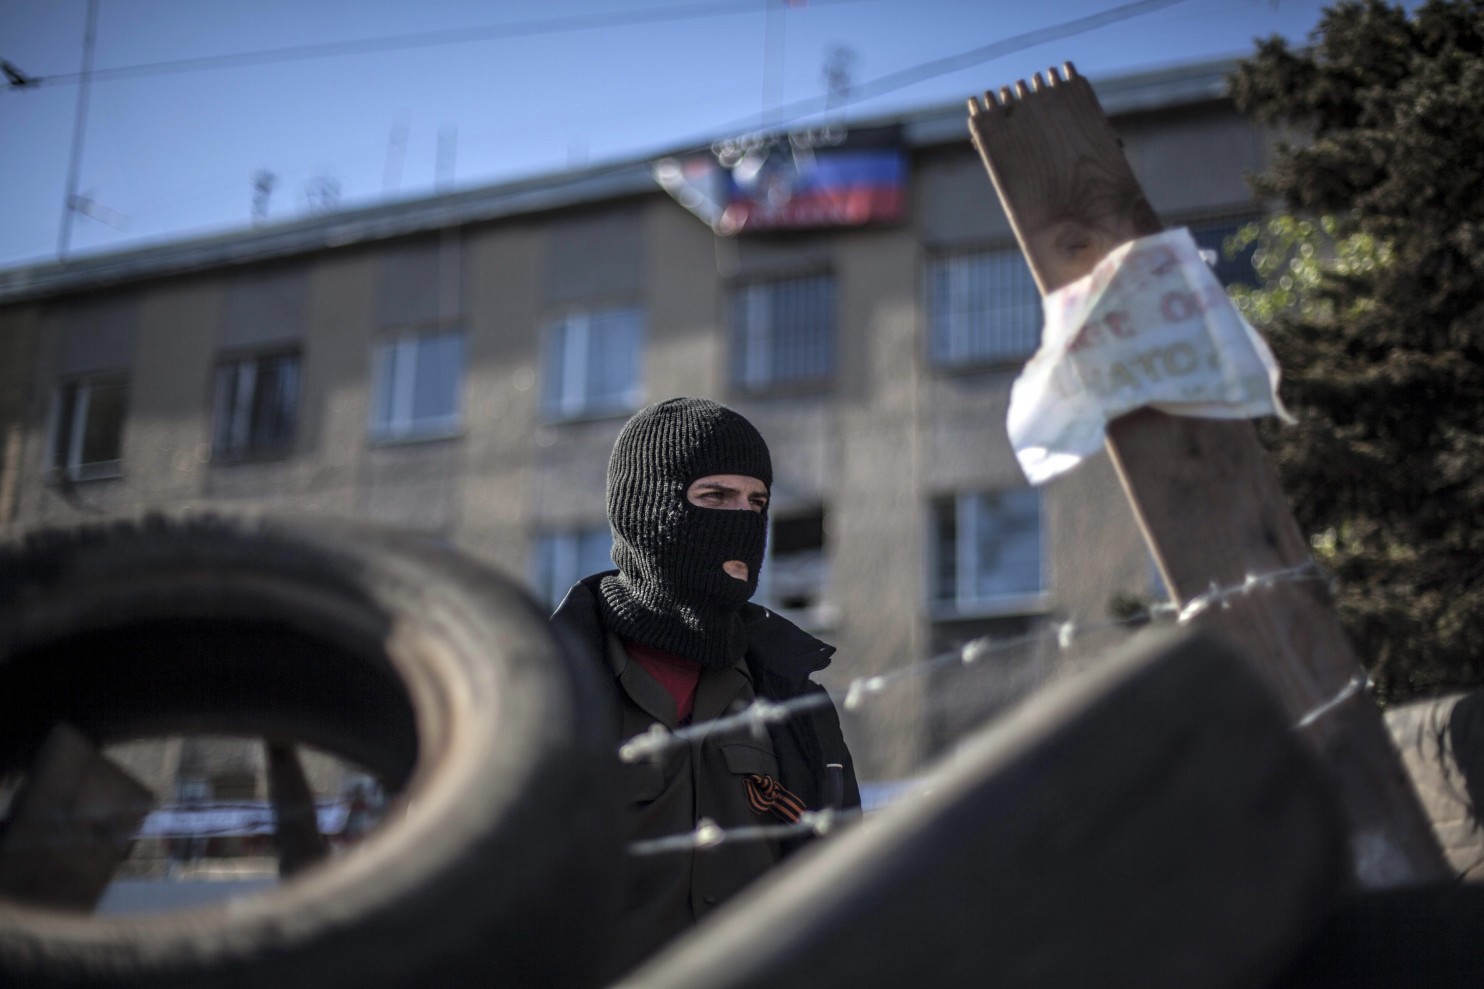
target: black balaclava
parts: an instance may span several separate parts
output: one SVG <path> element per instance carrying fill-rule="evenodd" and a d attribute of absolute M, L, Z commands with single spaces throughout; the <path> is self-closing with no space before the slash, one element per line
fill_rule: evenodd
<path fill-rule="evenodd" d="M 642 409 L 625 426 L 614 445 L 607 476 L 607 511 L 613 537 L 612 559 L 620 571 L 601 580 L 601 606 L 606 623 L 619 637 L 690 658 L 709 668 L 727 668 L 744 653 L 745 641 L 738 609 L 755 592 L 768 533 L 766 512 L 707 508 L 690 504 L 685 493 L 695 479 L 719 473 L 754 477 L 771 488 L 772 476 L 768 447 L 758 432 L 744 417 L 710 400 L 677 397 Z M 722 563 L 738 559 L 748 566 L 746 582 L 724 573 Z"/>

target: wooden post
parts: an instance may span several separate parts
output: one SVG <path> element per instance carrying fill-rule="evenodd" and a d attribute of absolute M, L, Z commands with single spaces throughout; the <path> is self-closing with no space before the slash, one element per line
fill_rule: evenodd
<path fill-rule="evenodd" d="M 92 741 L 71 725 L 59 724 L 53 729 L 30 766 L 26 780 L 17 793 L 10 818 L 0 838 L 0 895 L 33 905 L 80 911 L 92 911 L 108 886 L 118 865 L 127 858 L 133 837 L 155 800 L 151 791 L 101 753 Z"/>
<path fill-rule="evenodd" d="M 288 878 L 325 859 L 329 854 L 329 844 L 319 830 L 316 805 L 294 742 L 270 739 L 265 741 L 268 782 L 275 821 L 275 843 L 279 852 L 279 873 L 282 878 Z"/>
<path fill-rule="evenodd" d="M 1367 885 L 1384 886 L 1448 876 L 1440 846 L 1375 708 L 1366 692 L 1352 687 L 1361 670 L 1321 582 L 1309 580 L 1256 589 L 1197 619 L 1232 640 L 1259 668 L 1295 720 L 1337 702 L 1302 728 L 1329 768 L 1349 818 L 1357 876 Z M 1161 224 L 1137 182 L 1090 85 L 1069 65 L 969 102 L 969 129 L 1043 295 L 1087 275 L 1101 258 L 1122 243 L 1161 231 Z M 1250 422 L 1174 417 L 1144 408 L 1112 421 L 1106 444 L 1174 602 L 1183 606 L 1212 587 L 1241 585 L 1248 576 L 1281 572 L 1307 563 L 1312 557 Z"/>

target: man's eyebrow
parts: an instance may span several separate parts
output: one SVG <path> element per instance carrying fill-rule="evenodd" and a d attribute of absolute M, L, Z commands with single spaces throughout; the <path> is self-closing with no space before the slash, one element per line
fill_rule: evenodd
<path fill-rule="evenodd" d="M 744 488 L 716 481 L 697 481 L 692 487 L 700 491 L 714 491 L 726 494 L 740 494 L 744 493 Z M 765 500 L 770 497 L 767 491 L 749 491 L 745 492 L 750 498 L 761 498 Z"/>

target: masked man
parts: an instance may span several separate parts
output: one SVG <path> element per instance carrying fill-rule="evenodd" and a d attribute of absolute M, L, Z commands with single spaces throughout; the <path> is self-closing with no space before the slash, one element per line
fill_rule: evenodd
<path fill-rule="evenodd" d="M 833 705 L 810 676 L 828 665 L 833 649 L 762 606 L 751 604 L 764 554 L 772 473 L 768 446 L 744 417 L 712 401 L 679 397 L 650 406 L 630 419 L 615 443 L 608 470 L 606 501 L 617 570 L 591 575 L 573 586 L 551 619 L 556 632 L 572 647 L 593 655 L 612 690 L 618 728 L 614 746 L 659 724 L 671 730 L 733 714 L 760 698 L 780 704 L 808 696 L 816 702 L 764 732 L 736 731 L 706 735 L 660 757 L 619 766 L 624 831 L 630 842 L 691 833 L 706 819 L 725 829 L 796 823 L 804 810 L 859 807 L 859 790 Z M 713 848 L 628 857 L 626 916 L 632 923 L 624 944 L 631 964 L 694 923 L 806 839 L 727 841 Z"/>

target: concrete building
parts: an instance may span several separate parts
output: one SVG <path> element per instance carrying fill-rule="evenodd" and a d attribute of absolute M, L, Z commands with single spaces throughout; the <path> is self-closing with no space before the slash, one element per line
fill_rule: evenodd
<path fill-rule="evenodd" d="M 826 684 L 864 696 L 888 674 L 890 687 L 847 712 L 847 730 L 867 780 L 907 776 L 972 722 L 1061 667 L 1053 642 L 994 651 L 970 670 L 955 662 L 895 676 L 980 635 L 1008 641 L 1070 620 L 1084 627 L 1104 621 L 1115 593 L 1148 594 L 1156 577 L 1123 494 L 1104 459 L 1038 490 L 1027 487 L 1004 434 L 1009 387 L 1040 331 L 1036 292 L 967 131 L 962 104 L 878 122 L 904 167 L 900 216 L 888 222 L 719 234 L 658 186 L 649 162 L 637 161 L 110 255 L 0 272 L 0 533 L 24 524 L 73 522 L 92 513 L 213 500 L 361 516 L 430 533 L 498 566 L 550 603 L 577 577 L 608 565 L 602 494 L 608 449 L 629 412 L 676 393 L 713 397 L 744 412 L 770 441 L 775 459 L 774 523 L 764 597 L 840 648 Z M 1147 194 L 1167 225 L 1189 225 L 1209 247 L 1259 210 L 1242 176 L 1263 167 L 1269 136 L 1236 113 L 1224 95 L 1227 63 L 1094 82 Z"/>

